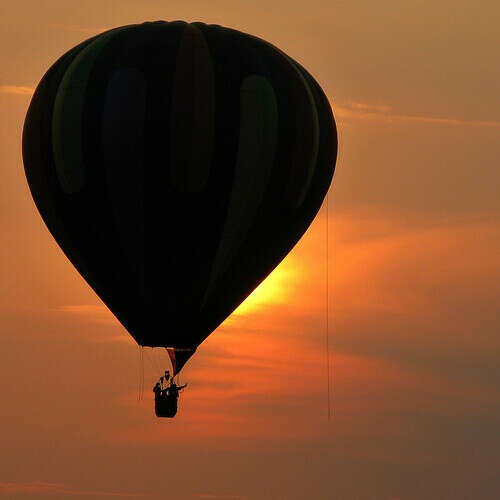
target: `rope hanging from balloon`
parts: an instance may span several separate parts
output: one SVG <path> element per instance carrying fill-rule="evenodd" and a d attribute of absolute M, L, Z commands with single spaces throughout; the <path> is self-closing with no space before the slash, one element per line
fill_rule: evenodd
<path fill-rule="evenodd" d="M 139 345 L 138 346 L 139 351 L 138 368 L 138 402 L 142 401 L 144 392 L 144 354 L 143 347 Z"/>
<path fill-rule="evenodd" d="M 325 204 L 326 211 L 325 224 L 325 252 L 326 256 L 325 269 L 325 337 L 326 359 L 327 390 L 327 417 L 329 421 L 331 417 L 331 404 L 330 369 L 330 351 L 329 328 L 329 192 L 327 190 Z"/>

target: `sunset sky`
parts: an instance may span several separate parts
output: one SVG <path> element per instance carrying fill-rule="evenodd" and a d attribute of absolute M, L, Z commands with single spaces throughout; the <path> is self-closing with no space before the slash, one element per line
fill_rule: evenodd
<path fill-rule="evenodd" d="M 500 157 L 499 1 L 421 1 L 249 0 L 48 1 L 6 0 L 0 3 L 0 229 L 0 327 L 2 344 L 0 358 L 0 498 L 23 499 L 102 498 L 196 500 L 351 500 L 500 499 Z M 144 397 L 140 400 L 141 350 L 63 255 L 39 216 L 27 185 L 21 157 L 21 130 L 32 92 L 48 67 L 62 54 L 81 41 L 111 27 L 157 19 L 214 22 L 259 36 L 283 49 L 313 74 L 331 101 L 339 132 L 339 158 L 328 200 L 299 244 L 252 296 L 205 341 L 180 375 L 190 386 L 181 396 L 179 414 L 172 422 L 154 418 L 151 388 L 169 359 L 165 352 L 144 348 Z M 327 315 L 329 327 L 331 417 L 328 421 L 327 362 Z"/>

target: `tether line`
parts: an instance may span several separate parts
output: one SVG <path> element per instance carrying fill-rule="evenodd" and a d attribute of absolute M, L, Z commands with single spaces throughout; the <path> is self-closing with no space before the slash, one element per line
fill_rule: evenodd
<path fill-rule="evenodd" d="M 331 400 L 330 393 L 331 395 L 330 384 L 330 362 L 329 329 L 329 191 L 326 192 L 326 201 L 325 244 L 326 261 L 325 266 L 326 270 L 325 275 L 325 299 L 326 303 L 325 322 L 325 335 L 326 357 L 327 383 L 327 416 L 329 421 L 331 417 Z"/>

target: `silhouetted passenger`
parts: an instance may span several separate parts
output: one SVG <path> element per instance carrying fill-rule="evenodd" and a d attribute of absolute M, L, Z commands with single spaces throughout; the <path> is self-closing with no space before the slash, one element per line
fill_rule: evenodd
<path fill-rule="evenodd" d="M 186 387 L 187 383 L 181 386 L 177 386 L 172 377 L 170 384 L 170 385 L 167 390 L 168 390 L 168 394 L 170 397 L 174 397 L 177 399 L 179 396 L 179 391 Z"/>
<path fill-rule="evenodd" d="M 157 382 L 153 389 L 153 391 L 155 394 L 155 398 L 159 397 L 161 393 L 162 389 L 160 385 L 160 382 Z"/>
<path fill-rule="evenodd" d="M 166 382 L 168 382 L 170 377 L 170 375 L 169 370 L 167 370 L 165 371 L 165 375 L 164 377 Z"/>

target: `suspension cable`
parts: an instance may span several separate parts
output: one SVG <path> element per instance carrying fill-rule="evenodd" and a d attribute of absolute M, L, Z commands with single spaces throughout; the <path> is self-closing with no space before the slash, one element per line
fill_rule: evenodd
<path fill-rule="evenodd" d="M 329 325 L 329 191 L 326 192 L 326 201 L 325 205 L 326 209 L 325 226 L 325 252 L 326 256 L 325 267 L 325 336 L 326 358 L 327 386 L 327 417 L 329 421 L 331 417 L 331 399 L 330 376 L 330 358 Z"/>

